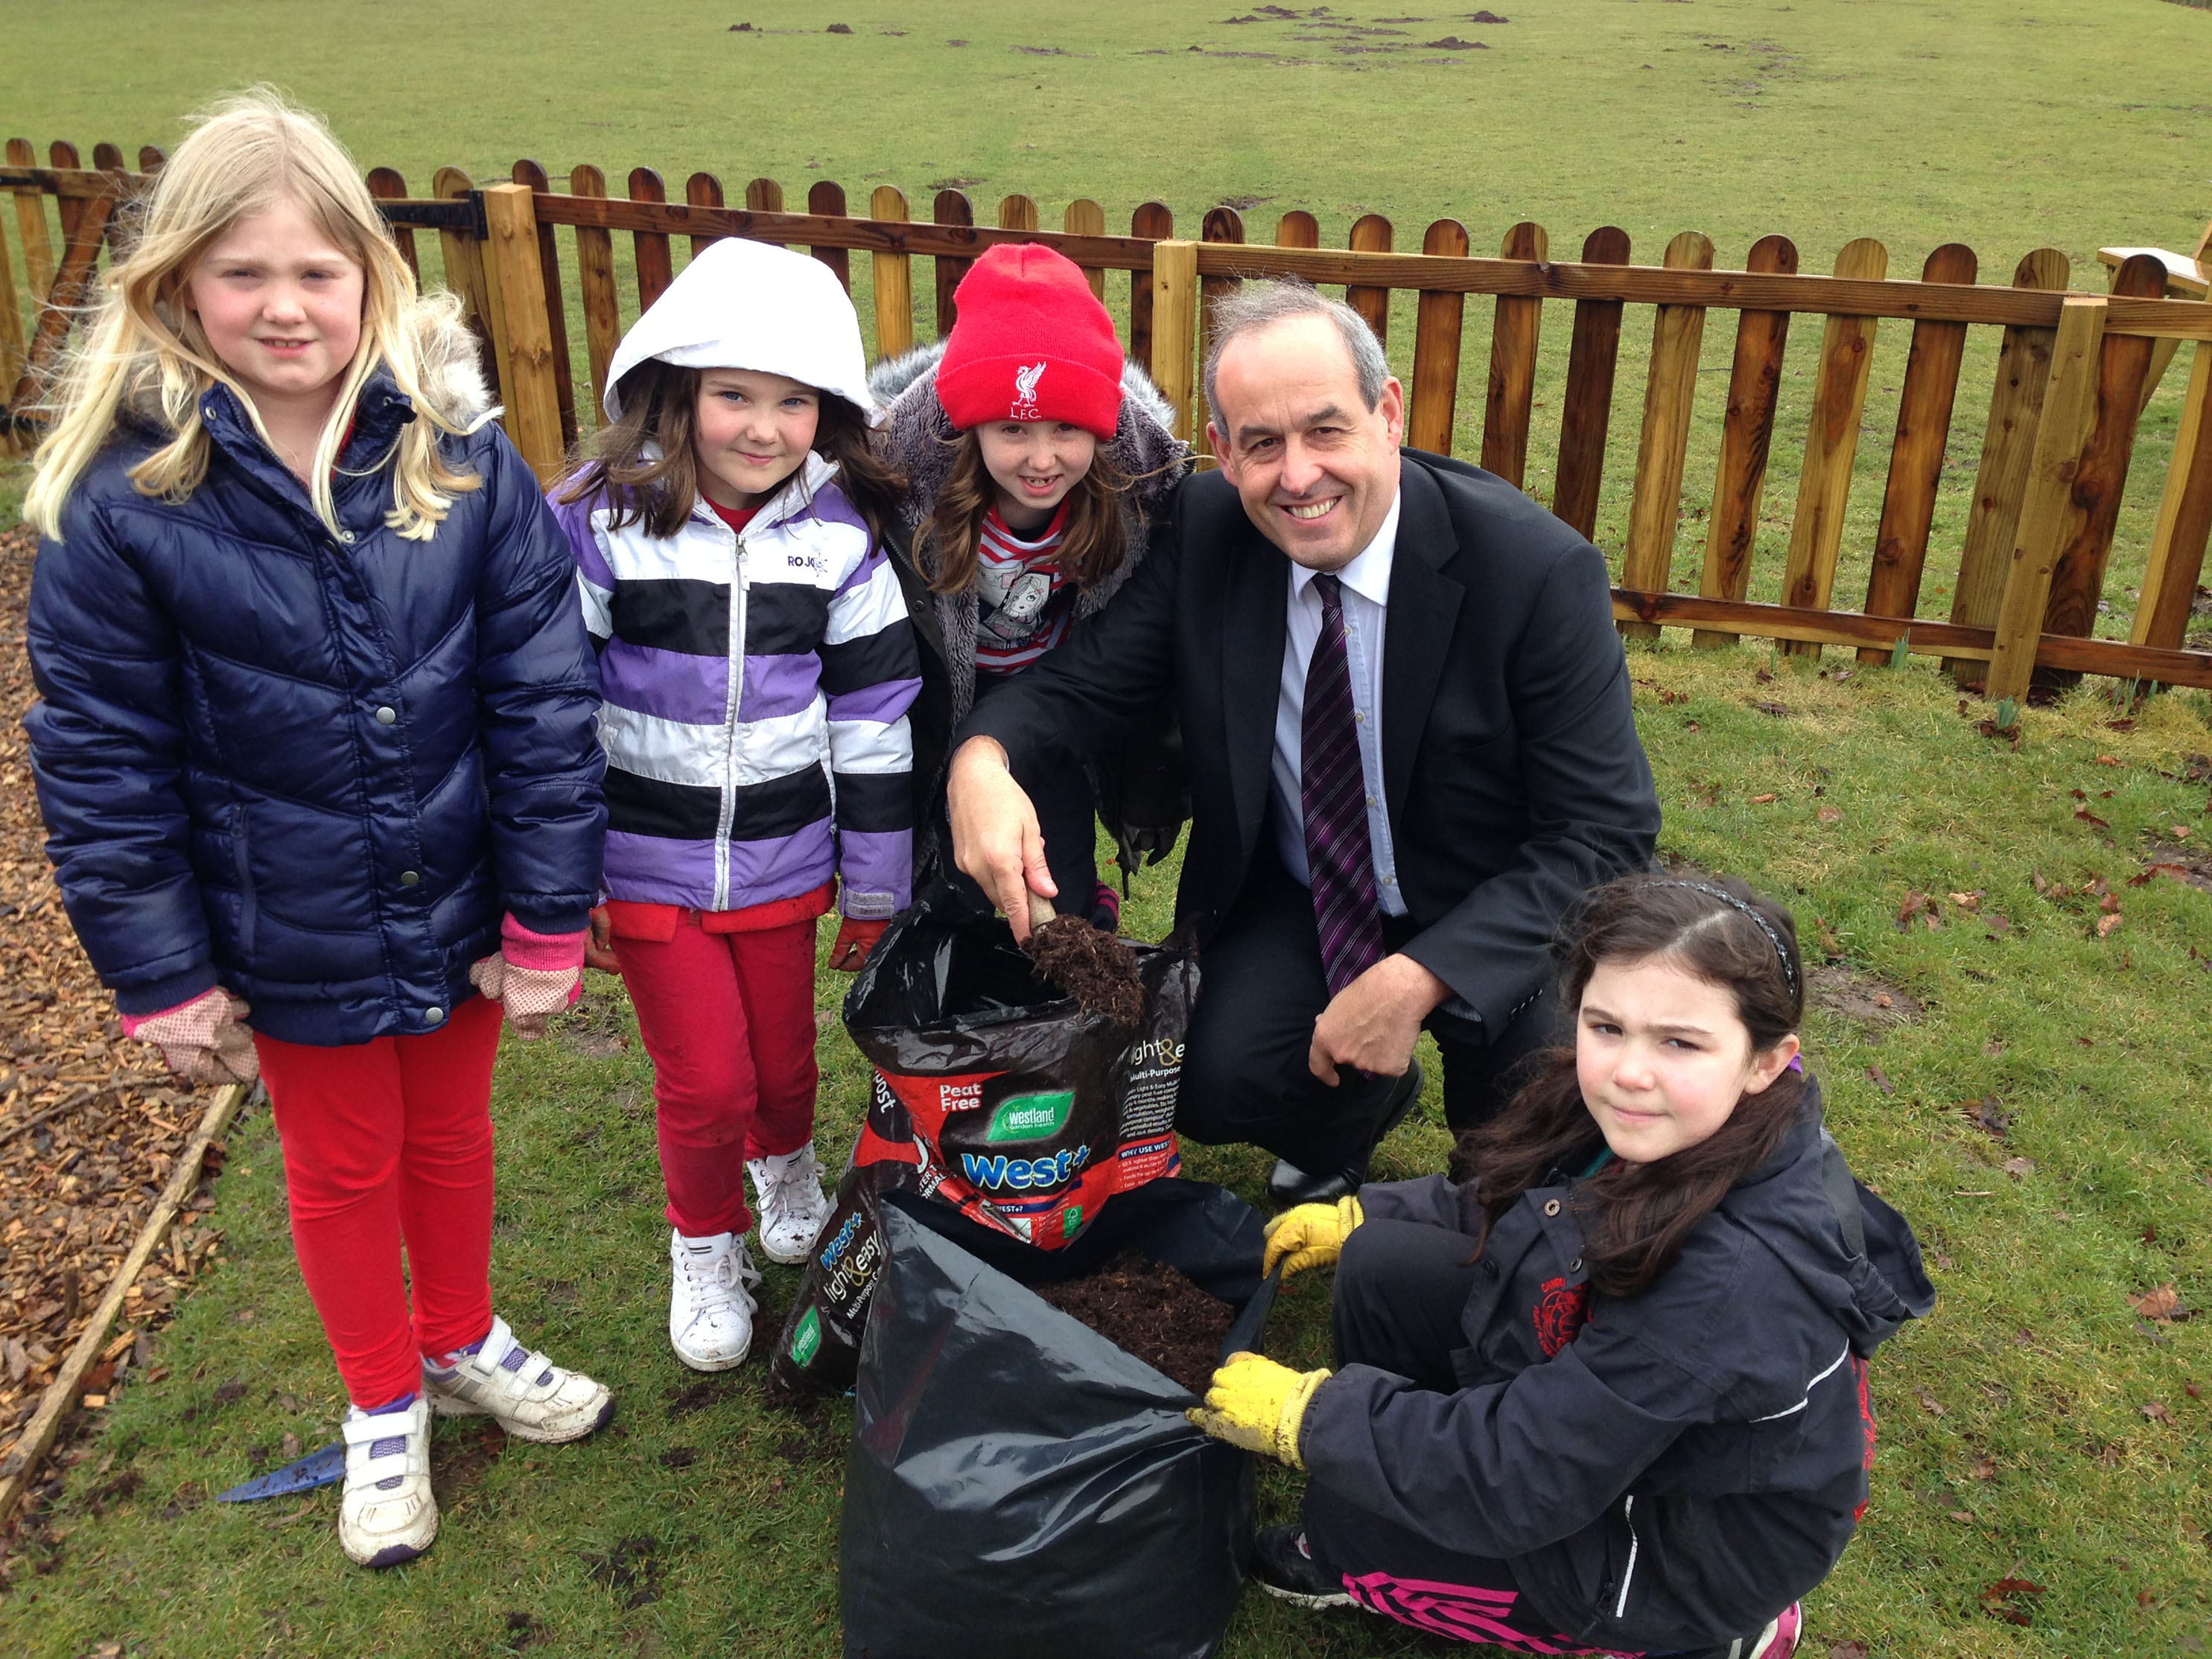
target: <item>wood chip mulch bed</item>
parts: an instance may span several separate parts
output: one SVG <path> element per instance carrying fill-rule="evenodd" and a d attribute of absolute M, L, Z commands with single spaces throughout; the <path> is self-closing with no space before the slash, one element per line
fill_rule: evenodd
<path fill-rule="evenodd" d="M 0 532 L 0 1479 L 21 1468 L 15 1442 L 146 1221 L 179 1153 L 215 1092 L 177 1085 L 151 1048 L 121 1038 L 111 994 L 100 985 L 73 934 L 46 860 L 21 718 L 36 698 L 25 647 L 26 612 L 36 545 L 35 532 L 21 527 Z M 129 1292 L 110 1341 L 83 1384 L 83 1407 L 95 1411 L 133 1370 L 158 1379 L 146 1333 L 165 1321 L 187 1283 L 215 1257 L 221 1235 L 205 1224 L 222 1148 L 210 1146 L 200 1183 L 165 1244 Z"/>

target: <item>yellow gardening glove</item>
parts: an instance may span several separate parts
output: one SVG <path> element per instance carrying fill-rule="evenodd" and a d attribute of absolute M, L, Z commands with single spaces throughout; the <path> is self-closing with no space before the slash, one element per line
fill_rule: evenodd
<path fill-rule="evenodd" d="M 1340 1256 L 1346 1237 L 1364 1221 L 1364 1212 L 1357 1195 L 1349 1195 L 1334 1203 L 1311 1203 L 1297 1206 L 1268 1220 L 1264 1230 L 1263 1273 L 1272 1273 L 1280 1260 L 1285 1279 L 1310 1267 L 1333 1264 Z"/>
<path fill-rule="evenodd" d="M 1274 1458 L 1295 1468 L 1304 1468 L 1299 1450 L 1299 1433 L 1304 1414 L 1313 1395 L 1332 1375 L 1326 1368 L 1301 1373 L 1257 1354 L 1242 1351 L 1231 1353 L 1215 1373 L 1202 1406 L 1187 1410 L 1184 1416 L 1207 1435 Z M 1303 1206 L 1320 1210 L 1331 1206 Z"/>

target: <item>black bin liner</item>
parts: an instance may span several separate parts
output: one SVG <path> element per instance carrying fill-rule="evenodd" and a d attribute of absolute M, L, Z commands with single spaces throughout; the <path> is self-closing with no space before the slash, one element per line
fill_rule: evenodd
<path fill-rule="evenodd" d="M 840 1590 L 848 1659 L 1201 1659 L 1215 1651 L 1238 1595 L 1253 1528 L 1250 1455 L 1200 1433 L 1182 1414 L 1196 1400 L 1188 1391 L 1034 1295 L 1021 1283 L 1078 1276 L 1125 1247 L 1171 1267 L 1241 1310 L 1223 1352 L 1257 1348 L 1278 1281 L 1261 1278 L 1261 1217 L 1231 1192 L 1206 1184 L 1167 1178 L 1117 1199 L 1077 1252 L 1036 1252 L 909 1194 L 884 1194 L 879 1234 L 886 1248 L 862 1342 L 841 1538 Z"/>
<path fill-rule="evenodd" d="M 897 1189 L 933 1199 L 976 1224 L 962 1241 L 993 1239 L 1029 1254 L 1073 1254 L 1076 1262 L 1101 1261 L 1089 1237 L 1127 1198 L 1179 1169 L 1179 1146 L 1172 1127 L 1188 1021 L 1200 975 L 1188 933 L 1133 949 L 1145 994 L 1145 1016 L 1135 1031 L 1118 1029 L 1040 980 L 1003 919 L 973 912 L 947 888 L 934 887 L 894 921 L 872 950 L 843 1007 L 854 1042 L 875 1067 L 869 1107 L 829 1223 L 817 1239 L 770 1364 L 775 1384 L 781 1391 L 841 1394 L 852 1385 L 868 1298 L 883 1253 L 876 1220 L 880 1194 Z M 1086 1266 L 1032 1269 L 1073 1277 Z M 996 1262 L 988 1243 L 969 1245 Z"/>

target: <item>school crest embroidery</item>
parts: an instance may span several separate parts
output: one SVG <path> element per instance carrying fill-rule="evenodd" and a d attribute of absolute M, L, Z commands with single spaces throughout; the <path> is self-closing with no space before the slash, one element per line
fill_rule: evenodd
<path fill-rule="evenodd" d="M 1540 1300 L 1532 1315 L 1538 1344 L 1547 1359 L 1554 1356 L 1564 1347 L 1573 1341 L 1588 1317 L 1588 1284 L 1570 1285 L 1564 1278 L 1553 1278 L 1543 1284 Z"/>
<path fill-rule="evenodd" d="M 1049 365 L 1048 362 L 1018 368 L 1016 371 L 1016 396 L 1010 411 L 1010 418 L 1018 420 L 1037 419 L 1036 386 Z"/>

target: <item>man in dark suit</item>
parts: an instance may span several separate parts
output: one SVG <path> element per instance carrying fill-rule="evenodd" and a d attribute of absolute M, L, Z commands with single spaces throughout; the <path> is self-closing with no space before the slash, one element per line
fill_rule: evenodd
<path fill-rule="evenodd" d="M 1404 399 L 1377 343 L 1358 314 L 1301 283 L 1253 285 L 1218 305 L 1206 384 L 1217 471 L 1186 480 L 1146 562 L 1110 604 L 966 722 L 949 781 L 956 860 L 1026 933 L 1026 892 L 1052 893 L 1034 812 L 1008 769 L 1054 740 L 1090 743 L 1175 696 L 1194 808 L 1176 910 L 1203 923 L 1202 988 L 1187 1042 L 1177 1127 L 1198 1141 L 1250 1141 L 1279 1154 L 1273 1192 L 1285 1202 L 1331 1197 L 1358 1184 L 1373 1147 L 1419 1097 L 1415 1038 L 1425 1024 L 1443 1053 L 1447 1120 L 1464 1128 L 1497 1109 L 1500 1080 L 1525 1054 L 1565 1035 L 1548 989 L 1548 949 L 1563 909 L 1587 887 L 1649 861 L 1660 820 L 1651 776 L 1637 737 L 1603 557 L 1587 541 L 1498 477 L 1451 459 L 1401 449 Z"/>

